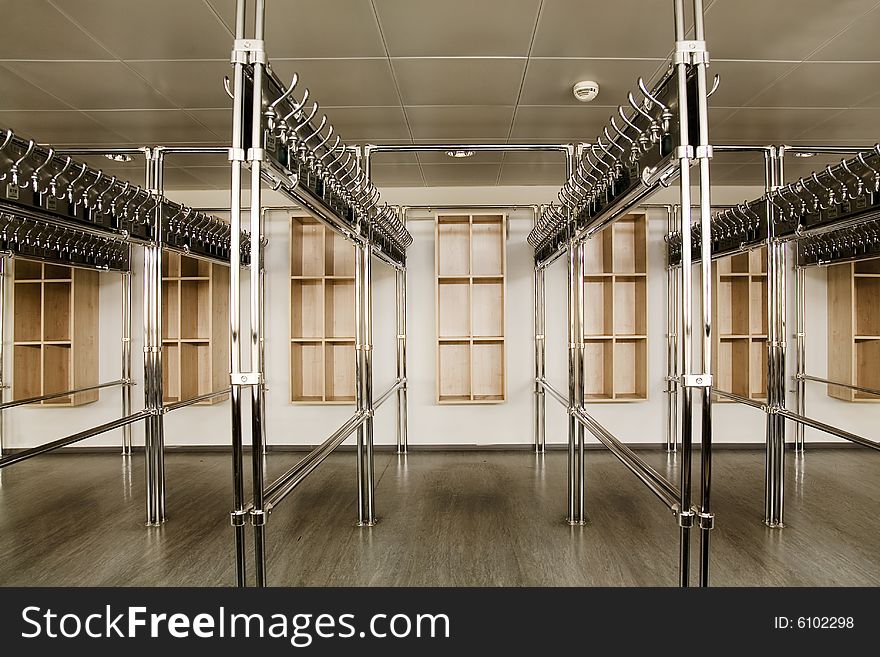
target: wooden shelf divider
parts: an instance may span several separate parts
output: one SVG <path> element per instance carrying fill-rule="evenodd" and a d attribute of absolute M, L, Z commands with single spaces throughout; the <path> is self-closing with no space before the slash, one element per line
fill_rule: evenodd
<path fill-rule="evenodd" d="M 585 398 L 588 403 L 641 401 L 647 398 L 647 215 L 643 213 L 630 213 L 587 241 L 584 246 L 584 312 L 583 323 L 585 339 L 584 367 L 585 385 Z"/>
<path fill-rule="evenodd" d="M 506 360 L 505 323 L 507 214 L 447 214 L 435 215 L 436 360 L 436 401 L 440 404 L 464 404 L 497 403 L 506 401 Z"/>
<path fill-rule="evenodd" d="M 35 397 L 98 384 L 98 335 L 99 323 L 98 272 L 15 258 L 13 276 L 13 393 L 15 399 Z M 100 391 L 95 390 L 44 401 L 37 405 L 61 407 L 79 406 L 97 401 Z"/>

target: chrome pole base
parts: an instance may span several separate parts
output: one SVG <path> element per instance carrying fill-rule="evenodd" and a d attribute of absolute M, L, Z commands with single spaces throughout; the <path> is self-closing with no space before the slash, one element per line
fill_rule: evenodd
<path fill-rule="evenodd" d="M 355 524 L 359 527 L 373 527 L 377 525 L 379 521 L 378 517 L 373 519 L 374 520 L 368 521 L 358 522 Z"/>
<path fill-rule="evenodd" d="M 781 522 L 779 523 L 772 522 L 765 520 L 764 523 L 768 528 L 775 529 L 781 529 L 785 527 L 784 523 Z"/>

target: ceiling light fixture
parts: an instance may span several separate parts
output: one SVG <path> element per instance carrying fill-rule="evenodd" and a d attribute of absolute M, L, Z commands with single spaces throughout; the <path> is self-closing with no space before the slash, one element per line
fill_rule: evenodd
<path fill-rule="evenodd" d="M 131 155 L 123 153 L 111 153 L 104 155 L 106 159 L 116 162 L 131 162 L 133 159 Z"/>
<path fill-rule="evenodd" d="M 466 158 L 470 157 L 474 155 L 474 151 L 468 150 L 458 149 L 460 150 L 452 150 L 446 151 L 446 155 L 452 158 Z"/>
<path fill-rule="evenodd" d="M 794 157 L 801 158 L 811 158 L 813 157 L 817 154 L 813 152 L 808 152 L 796 151 L 792 153 Z"/>

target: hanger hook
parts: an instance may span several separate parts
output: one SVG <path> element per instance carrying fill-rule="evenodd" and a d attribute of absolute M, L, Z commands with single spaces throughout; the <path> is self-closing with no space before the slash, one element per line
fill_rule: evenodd
<path fill-rule="evenodd" d="M 649 100 L 657 105 L 664 111 L 668 111 L 669 107 L 667 106 L 652 95 L 645 85 L 643 78 L 639 77 L 638 80 L 638 85 L 645 98 Z"/>

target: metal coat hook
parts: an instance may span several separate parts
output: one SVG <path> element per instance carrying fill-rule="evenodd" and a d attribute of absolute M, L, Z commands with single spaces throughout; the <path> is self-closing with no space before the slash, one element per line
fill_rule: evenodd
<path fill-rule="evenodd" d="M 65 162 L 61 169 L 54 174 L 49 183 L 49 191 L 50 195 L 58 199 L 62 198 L 65 195 L 57 196 L 57 185 L 59 177 L 63 175 L 71 165 L 73 161 L 70 156 L 66 156 Z"/>
<path fill-rule="evenodd" d="M 707 99 L 709 98 L 716 92 L 720 85 L 720 75 L 716 74 L 713 80 L 713 84 L 711 90 L 707 92 Z"/>
<path fill-rule="evenodd" d="M 71 204 L 75 204 L 79 201 L 75 201 L 74 198 L 76 194 L 76 185 L 85 175 L 88 169 L 87 165 L 83 163 L 80 168 L 79 174 L 69 183 L 68 188 L 68 195 L 67 193 L 68 200 Z"/>
<path fill-rule="evenodd" d="M 234 94 L 231 88 L 231 84 L 230 80 L 228 76 L 224 76 L 223 81 L 223 86 L 225 91 L 229 98 L 234 100 Z"/>
<path fill-rule="evenodd" d="M 35 168 L 31 175 L 31 187 L 35 193 L 40 193 L 39 186 L 39 174 L 49 163 L 54 157 L 55 150 L 49 147 L 47 156 L 44 162 L 39 166 Z"/>
<path fill-rule="evenodd" d="M 33 140 L 29 140 L 28 146 L 24 154 L 17 160 L 13 164 L 10 170 L 11 178 L 11 183 L 23 188 L 27 186 L 28 182 L 24 185 L 19 185 L 19 167 L 24 160 L 28 158 L 35 148 L 35 143 Z"/>

